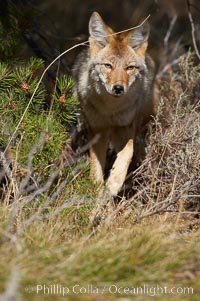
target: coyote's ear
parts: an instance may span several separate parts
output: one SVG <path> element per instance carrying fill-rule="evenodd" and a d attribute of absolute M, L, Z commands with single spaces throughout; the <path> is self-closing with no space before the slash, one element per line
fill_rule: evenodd
<path fill-rule="evenodd" d="M 104 22 L 100 15 L 96 12 L 93 12 L 89 22 L 89 29 L 90 37 L 101 47 L 105 47 L 108 42 L 108 37 L 107 37 L 112 31 Z"/>
<path fill-rule="evenodd" d="M 148 43 L 148 41 L 150 30 L 150 26 L 148 21 L 144 21 L 146 22 L 140 26 L 135 28 L 130 31 L 128 35 L 129 41 L 129 45 L 139 51 L 144 55 L 146 51 Z"/>

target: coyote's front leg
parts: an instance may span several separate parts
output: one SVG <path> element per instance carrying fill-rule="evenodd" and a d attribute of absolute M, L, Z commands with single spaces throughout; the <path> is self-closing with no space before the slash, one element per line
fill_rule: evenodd
<path fill-rule="evenodd" d="M 122 150 L 117 153 L 117 157 L 114 163 L 109 177 L 107 181 L 106 186 L 112 196 L 116 196 L 120 190 L 125 180 L 127 173 L 129 165 L 133 156 L 134 148 L 134 143 L 133 139 L 129 139 L 128 141 L 122 149 Z"/>
<path fill-rule="evenodd" d="M 106 158 L 106 154 L 108 142 L 108 131 L 100 131 L 102 132 L 97 132 L 89 135 L 90 141 L 89 140 L 90 146 L 90 166 L 91 164 L 90 171 L 90 175 L 94 182 L 99 183 L 103 183 L 104 177 L 104 173 Z"/>

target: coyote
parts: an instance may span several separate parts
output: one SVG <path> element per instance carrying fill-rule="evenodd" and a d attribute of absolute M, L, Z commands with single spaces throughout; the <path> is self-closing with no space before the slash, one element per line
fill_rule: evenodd
<path fill-rule="evenodd" d="M 75 92 L 79 99 L 83 114 L 87 122 L 89 129 L 89 136 L 91 169 L 90 173 L 95 182 L 103 183 L 105 172 L 106 154 L 110 141 L 115 149 L 117 155 L 105 184 L 106 187 L 111 196 L 115 196 L 120 192 L 126 177 L 129 165 L 132 159 L 134 151 L 134 143 L 136 138 L 143 126 L 150 118 L 154 113 L 155 109 L 154 84 L 154 62 L 146 52 L 149 34 L 149 23 L 145 21 L 142 25 L 120 33 L 114 33 L 112 29 L 106 25 L 100 15 L 95 11 L 91 17 L 89 23 L 89 48 L 81 53 L 74 66 Z"/>

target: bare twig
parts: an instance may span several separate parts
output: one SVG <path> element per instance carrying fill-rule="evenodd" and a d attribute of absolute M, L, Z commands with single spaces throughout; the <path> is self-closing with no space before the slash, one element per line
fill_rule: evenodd
<path fill-rule="evenodd" d="M 30 218 L 26 220 L 26 221 L 22 228 L 22 226 L 18 228 L 17 234 L 20 235 L 32 224 L 36 221 L 40 220 L 49 219 L 56 216 L 64 210 L 64 209 L 69 208 L 73 206 L 81 206 L 90 204 L 94 204 L 94 200 L 92 199 L 84 199 L 80 200 L 77 198 L 74 199 L 68 200 L 58 207 L 53 211 L 51 209 L 50 213 L 44 213 L 44 210 L 52 208 L 53 207 L 42 207 L 43 211 L 39 210 L 34 214 L 30 216 Z"/>
<path fill-rule="evenodd" d="M 19 189 L 19 194 L 23 194 L 25 188 L 29 181 L 31 177 L 32 169 L 32 162 L 34 158 L 35 153 L 37 152 L 39 148 L 43 148 L 45 141 L 45 135 L 43 132 L 41 136 L 39 139 L 38 143 L 34 145 L 29 153 L 28 159 L 28 163 L 26 169 L 27 169 L 27 173 L 24 179 L 21 181 Z"/>
<path fill-rule="evenodd" d="M 168 42 L 170 37 L 175 24 L 177 19 L 177 15 L 174 15 L 170 22 L 169 29 L 168 29 L 164 39 L 164 45 L 167 49 L 168 47 Z"/>
<path fill-rule="evenodd" d="M 15 301 L 19 300 L 19 295 L 18 288 L 19 288 L 20 276 L 19 271 L 15 266 L 11 272 L 10 278 L 7 284 L 5 291 L 0 296 L 0 301 Z"/>
<path fill-rule="evenodd" d="M 172 190 L 169 194 L 166 199 L 162 201 L 155 204 L 148 209 L 143 215 L 136 217 L 134 223 L 136 223 L 139 221 L 140 221 L 145 218 L 149 217 L 153 215 L 162 213 L 169 212 L 168 206 L 169 207 L 176 204 L 180 199 L 180 198 L 184 196 L 187 197 L 187 192 L 189 189 L 190 188 L 194 186 L 193 184 L 191 187 L 192 180 L 194 179 L 191 179 L 184 184 L 179 193 L 173 197 L 172 194 L 173 189 L 174 191 L 174 187 Z M 170 210 L 171 212 L 175 212 L 174 210 Z"/>
<path fill-rule="evenodd" d="M 159 72 L 156 76 L 157 81 L 158 80 L 170 69 L 174 66 L 178 64 L 182 59 L 185 55 L 184 53 L 183 55 L 182 55 L 179 57 L 173 60 L 173 61 L 166 64 L 160 72 L 159 70 Z"/>
<path fill-rule="evenodd" d="M 0 182 L 5 175 L 10 179 L 12 178 L 12 171 L 9 165 L 9 163 L 5 155 L 5 153 L 1 152 L 0 153 L 0 165 L 2 165 L 2 170 L 0 170 Z"/>
<path fill-rule="evenodd" d="M 191 11 L 190 7 L 191 9 L 191 6 L 189 0 L 186 0 L 187 5 L 188 15 L 191 26 L 192 39 L 195 52 L 199 60 L 200 60 L 200 52 L 199 52 L 196 40 L 196 35 L 195 37 L 196 31 L 195 26 L 193 18 Z"/>

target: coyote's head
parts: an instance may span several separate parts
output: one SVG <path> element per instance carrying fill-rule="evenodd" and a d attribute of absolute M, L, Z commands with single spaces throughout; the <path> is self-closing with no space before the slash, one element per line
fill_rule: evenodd
<path fill-rule="evenodd" d="M 116 35 L 111 28 L 106 25 L 98 13 L 94 12 L 90 18 L 89 27 L 90 39 L 89 37 L 90 44 L 91 70 L 93 78 L 97 81 L 100 88 L 106 90 L 111 95 L 119 97 L 127 93 L 132 85 L 144 75 L 146 68 L 145 59 L 145 55 L 148 43 L 147 43 L 149 35 L 149 24 L 146 22 L 140 26 Z"/>

